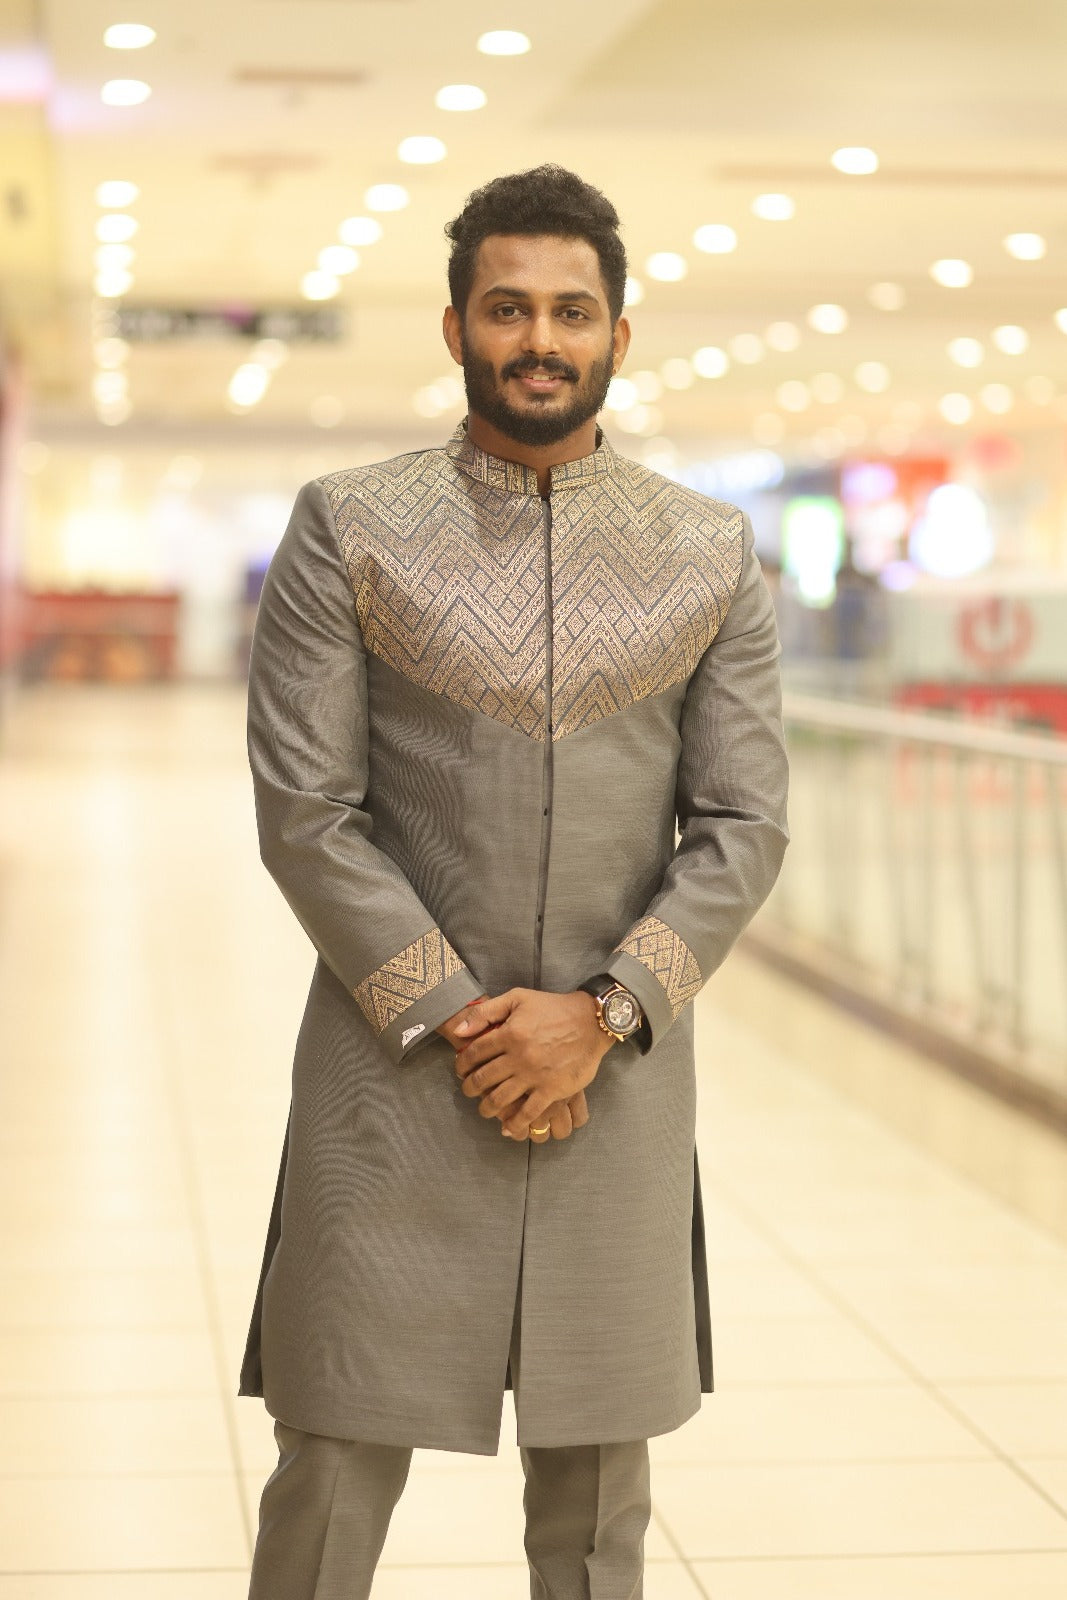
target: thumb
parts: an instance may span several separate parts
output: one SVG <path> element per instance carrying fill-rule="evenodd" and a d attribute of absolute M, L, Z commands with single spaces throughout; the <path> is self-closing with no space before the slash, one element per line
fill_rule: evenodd
<path fill-rule="evenodd" d="M 454 1031 L 460 1036 L 471 1037 L 505 1021 L 515 1006 L 514 991 L 509 991 L 500 996 L 489 998 L 472 1003 L 470 1008 L 471 1016 L 462 1016 L 456 1023 Z"/>

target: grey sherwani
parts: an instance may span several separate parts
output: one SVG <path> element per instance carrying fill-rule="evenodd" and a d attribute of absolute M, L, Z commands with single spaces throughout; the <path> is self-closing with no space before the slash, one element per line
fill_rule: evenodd
<path fill-rule="evenodd" d="M 743 514 L 617 456 L 608 444 L 553 471 L 551 495 L 541 499 L 533 470 L 483 453 L 460 427 L 447 446 L 328 476 L 303 488 L 267 577 L 255 631 L 249 691 L 249 746 L 263 859 L 319 953 L 296 1050 L 290 1126 L 241 1384 L 282 1421 L 310 1433 L 491 1454 L 496 1449 L 521 1266 L 520 1443 L 553 1446 L 643 1438 L 679 1427 L 712 1384 L 703 1231 L 695 1169 L 695 1084 L 691 1001 L 770 890 L 785 849 L 785 778 L 774 615 Z M 459 1093 L 450 1046 L 433 1030 L 471 999 L 519 985 L 566 992 L 604 971 L 636 992 L 651 1026 L 652 1050 L 613 1045 L 588 1091 L 590 1124 L 564 1143 L 512 1144 Z"/>

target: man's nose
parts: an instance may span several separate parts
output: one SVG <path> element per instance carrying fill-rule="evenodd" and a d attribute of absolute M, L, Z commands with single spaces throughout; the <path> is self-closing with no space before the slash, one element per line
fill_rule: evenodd
<path fill-rule="evenodd" d="M 526 348 L 535 354 L 542 355 L 556 352 L 558 348 L 558 327 L 556 319 L 549 311 L 530 316 L 527 326 Z"/>

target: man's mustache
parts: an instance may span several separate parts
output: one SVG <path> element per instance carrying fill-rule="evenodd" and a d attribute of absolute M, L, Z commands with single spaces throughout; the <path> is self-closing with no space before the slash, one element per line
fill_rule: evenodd
<path fill-rule="evenodd" d="M 502 379 L 507 379 L 517 376 L 545 375 L 563 378 L 576 383 L 580 377 L 577 369 L 559 358 L 548 357 L 541 359 L 530 357 L 523 357 L 506 364 L 502 369 Z"/>

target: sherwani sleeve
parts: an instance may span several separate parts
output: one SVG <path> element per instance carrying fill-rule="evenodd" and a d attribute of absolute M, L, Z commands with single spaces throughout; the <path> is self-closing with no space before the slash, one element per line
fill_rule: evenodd
<path fill-rule="evenodd" d="M 324 488 L 315 482 L 300 491 L 287 529 L 266 575 L 254 632 L 249 677 L 248 746 L 262 859 L 326 964 L 354 998 L 389 1056 L 396 1064 L 433 1034 L 434 1028 L 484 992 L 395 863 L 374 845 L 366 802 L 369 777 L 369 737 L 366 657 L 352 591 Z"/>
<path fill-rule="evenodd" d="M 690 679 L 682 709 L 676 797 L 679 843 L 658 892 L 609 958 L 605 970 L 637 995 L 655 1045 L 720 964 L 771 889 L 780 868 L 788 838 L 786 819 L 787 765 L 782 727 L 778 638 L 772 602 L 754 550 L 752 528 L 745 517 L 741 573 L 725 619 Z"/>

